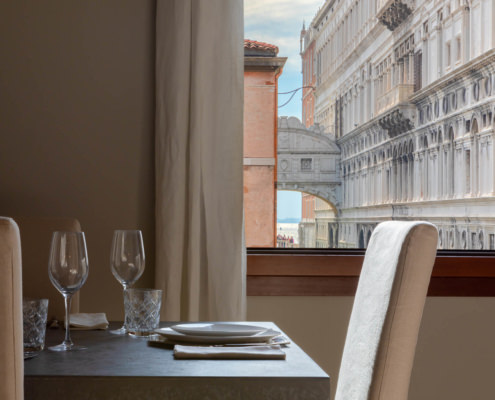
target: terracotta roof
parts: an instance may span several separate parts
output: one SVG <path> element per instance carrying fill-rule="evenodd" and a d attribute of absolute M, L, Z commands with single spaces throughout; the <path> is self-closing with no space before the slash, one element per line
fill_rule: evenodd
<path fill-rule="evenodd" d="M 273 57 L 277 55 L 279 50 L 277 46 L 268 43 L 256 41 L 254 40 L 244 39 L 244 52 L 245 56 L 269 56 Z"/>

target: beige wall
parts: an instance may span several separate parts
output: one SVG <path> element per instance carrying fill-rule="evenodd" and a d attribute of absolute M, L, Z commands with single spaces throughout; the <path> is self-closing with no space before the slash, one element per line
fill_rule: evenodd
<path fill-rule="evenodd" d="M 86 233 L 90 260 L 90 276 L 82 292 L 82 311 L 106 311 L 111 319 L 122 318 L 121 288 L 111 274 L 108 262 L 112 230 L 118 228 L 141 228 L 144 232 L 147 261 L 145 273 L 139 282 L 139 286 L 151 286 L 153 282 L 154 227 L 153 178 L 153 1 L 139 1 L 72 2 L 60 1 L 0 2 L 0 215 L 58 215 L 78 217 Z M 429 298 L 426 305 L 412 381 L 411 400 L 466 399 L 490 399 L 495 391 L 492 374 L 495 363 L 495 298 Z M 248 297 L 248 315 L 250 320 L 273 320 L 312 356 L 333 378 L 337 376 L 352 300 L 344 297 Z"/>
<path fill-rule="evenodd" d="M 154 221 L 153 163 L 154 79 L 154 1 L 127 1 L 117 0 L 98 2 L 60 1 L 1 1 L 0 9 L 0 215 L 16 215 L 73 216 L 78 218 L 86 234 L 90 264 L 89 278 L 81 293 L 81 307 L 83 311 L 106 311 L 110 318 L 123 318 L 122 290 L 109 270 L 109 256 L 112 231 L 119 228 L 139 228 L 143 230 L 147 260 L 145 273 L 138 284 L 143 287 L 153 285 Z M 40 264 L 46 264 L 48 260 L 40 260 Z"/>
<path fill-rule="evenodd" d="M 495 360 L 495 298 L 454 298 L 428 297 L 426 303 L 417 348 L 410 389 L 409 400 L 481 400 L 494 398 L 495 386 L 493 375 Z M 352 308 L 353 297 L 318 297 L 248 297 L 248 319 L 252 321 L 273 320 L 323 368 L 331 377 L 332 392 L 334 394 L 348 322 Z"/>

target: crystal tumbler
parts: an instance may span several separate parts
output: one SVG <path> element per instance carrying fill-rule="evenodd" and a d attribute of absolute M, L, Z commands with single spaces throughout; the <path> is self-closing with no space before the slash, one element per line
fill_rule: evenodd
<path fill-rule="evenodd" d="M 131 288 L 125 290 L 124 295 L 125 319 L 125 325 L 129 333 L 136 336 L 148 336 L 153 333 L 154 330 L 158 328 L 160 319 L 160 313 L 162 294 L 162 290 L 152 289 L 143 289 Z"/>
<path fill-rule="evenodd" d="M 43 350 L 45 342 L 46 324 L 47 319 L 48 303 L 49 303 L 48 299 L 35 299 L 23 298 L 23 331 L 24 353 L 24 357 L 28 358 L 36 355 Z"/>

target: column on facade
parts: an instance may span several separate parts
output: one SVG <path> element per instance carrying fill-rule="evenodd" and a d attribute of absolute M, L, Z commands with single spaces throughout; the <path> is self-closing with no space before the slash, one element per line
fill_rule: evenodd
<path fill-rule="evenodd" d="M 438 150 L 436 149 L 432 151 L 431 156 L 431 164 L 432 168 L 431 170 L 432 174 L 430 181 L 430 187 L 429 192 L 431 193 L 430 198 L 433 199 L 438 199 L 439 185 L 438 181 L 439 177 L 438 154 Z"/>
<path fill-rule="evenodd" d="M 354 181 L 353 174 L 351 174 L 349 181 L 349 190 L 348 188 L 349 194 L 349 206 L 352 207 L 354 206 Z"/>
<path fill-rule="evenodd" d="M 399 156 L 397 160 L 397 184 L 396 186 L 397 190 L 396 201 L 398 202 L 402 202 L 403 198 L 403 186 L 404 180 L 403 182 L 404 168 L 404 164 L 403 160 L 401 156 Z"/>
<path fill-rule="evenodd" d="M 415 200 L 419 200 L 420 198 L 420 176 L 419 169 L 420 165 L 418 153 L 416 151 L 413 156 L 414 160 L 413 167 L 414 165 L 413 174 L 414 175 L 413 182 L 413 199 Z"/>
<path fill-rule="evenodd" d="M 463 167 L 464 164 L 463 157 L 462 147 L 458 144 L 454 142 L 453 151 L 453 160 L 455 167 L 453 170 L 453 198 L 461 197 L 464 191 L 462 181 L 462 177 L 464 176 Z"/>
<path fill-rule="evenodd" d="M 488 179 L 489 183 L 488 192 L 491 196 L 495 195 L 495 156 L 494 135 L 493 131 L 488 138 L 487 149 L 487 156 L 489 161 L 488 168 Z"/>
<path fill-rule="evenodd" d="M 470 47 L 471 49 L 470 42 L 470 11 L 468 5 L 464 5 L 462 12 L 462 28 L 461 32 L 462 36 L 462 63 L 464 64 L 470 60 Z"/>
<path fill-rule="evenodd" d="M 378 204 L 382 204 L 383 202 L 383 164 L 379 164 L 381 165 L 378 168 L 378 183 L 377 187 L 378 193 Z"/>
<path fill-rule="evenodd" d="M 342 206 L 345 208 L 347 208 L 347 186 L 347 177 L 345 171 L 342 175 L 342 193 L 343 197 L 342 202 Z"/>
<path fill-rule="evenodd" d="M 360 108 L 359 94 L 357 91 L 357 89 L 355 89 L 354 92 L 353 101 L 354 99 L 354 116 L 353 125 L 350 130 L 355 129 L 356 125 L 361 123 L 360 119 L 360 115 L 359 106 Z"/>
<path fill-rule="evenodd" d="M 456 171 L 455 162 L 455 144 L 453 140 L 453 138 L 451 138 L 450 143 L 450 147 L 449 158 L 450 162 L 449 169 L 450 173 L 449 182 L 449 194 L 451 198 L 455 197 L 455 175 Z"/>
<path fill-rule="evenodd" d="M 397 186 L 397 196 L 396 201 L 401 202 L 403 199 L 404 179 L 404 168 L 405 166 L 402 158 L 401 155 L 398 159 L 398 165 Z"/>
<path fill-rule="evenodd" d="M 397 79 L 396 85 L 399 85 L 404 83 L 404 69 L 405 67 L 403 58 L 398 61 L 399 72 L 398 81 Z"/>
<path fill-rule="evenodd" d="M 346 96 L 342 96 L 342 100 L 343 102 L 341 108 L 341 114 L 340 118 L 342 126 L 341 127 L 341 133 L 339 134 L 345 135 L 347 131 L 346 128 Z"/>
<path fill-rule="evenodd" d="M 441 23 L 439 20 L 437 23 L 437 33 L 436 31 L 437 37 L 436 36 L 437 42 L 437 75 L 436 73 L 437 79 L 444 75 L 443 56 L 443 34 L 442 30 Z"/>
<path fill-rule="evenodd" d="M 487 166 L 485 161 L 486 159 L 486 142 L 483 138 L 480 142 L 479 161 L 479 179 L 480 183 L 479 194 L 481 196 L 485 194 L 487 184 L 486 183 L 486 170 Z"/>
<path fill-rule="evenodd" d="M 464 180 L 464 191 L 465 195 L 469 195 L 471 192 L 471 152 L 469 148 L 465 148 L 464 151 L 464 160 L 463 164 L 464 174 L 465 179 Z"/>
<path fill-rule="evenodd" d="M 370 204 L 369 203 L 369 172 L 365 168 L 362 173 L 362 189 L 361 206 Z"/>
<path fill-rule="evenodd" d="M 427 35 L 423 38 L 422 47 L 422 64 L 421 68 L 422 74 L 422 85 L 423 87 L 429 84 L 430 80 L 428 68 L 429 64 L 428 63 L 429 59 L 428 44 L 428 39 Z"/>
<path fill-rule="evenodd" d="M 389 198 L 390 202 L 394 203 L 395 199 L 395 192 L 396 180 L 395 176 L 396 176 L 395 172 L 396 168 L 395 162 L 393 159 L 390 164 L 391 164 L 390 173 L 390 181 Z"/>
<path fill-rule="evenodd" d="M 451 198 L 455 197 L 455 176 L 457 168 L 456 169 L 455 162 L 455 144 L 453 138 L 450 141 L 450 155 L 449 153 L 450 165 L 449 170 L 450 172 L 450 176 L 449 180 L 450 184 L 449 193 Z"/>
<path fill-rule="evenodd" d="M 478 142 L 477 133 L 473 131 L 473 135 L 471 139 L 470 170 L 471 182 L 470 187 L 471 185 L 471 192 L 474 197 L 479 191 L 478 176 L 478 158 L 479 160 L 478 154 L 479 150 L 478 148 L 479 144 Z"/>
<path fill-rule="evenodd" d="M 408 195 L 409 195 L 408 191 L 409 183 L 409 163 L 407 157 L 407 155 L 403 155 L 403 162 L 404 166 L 403 171 L 403 175 L 404 177 L 402 185 L 403 185 L 403 194 L 402 199 L 405 203 L 408 199 Z"/>
<path fill-rule="evenodd" d="M 492 190 L 490 180 L 491 176 L 490 161 L 490 138 L 488 137 L 486 138 L 485 149 L 485 166 L 484 170 L 485 178 L 485 194 L 489 196 L 492 192 Z"/>
<path fill-rule="evenodd" d="M 450 198 L 451 196 L 451 176 L 452 172 L 451 167 L 451 146 L 450 141 L 448 144 L 444 145 L 444 151 L 443 149 L 444 159 L 444 177 L 445 181 L 444 188 L 444 197 L 446 198 Z"/>
<path fill-rule="evenodd" d="M 360 193 L 361 191 L 360 200 L 360 204 L 358 205 L 362 206 L 366 203 L 367 199 L 366 200 L 367 193 L 366 188 L 367 174 L 364 166 L 363 169 L 361 171 L 361 188 Z"/>
<path fill-rule="evenodd" d="M 414 197 L 414 162 L 413 155 L 409 153 L 408 158 L 408 186 L 409 184 L 408 196 L 407 200 L 409 201 L 413 201 Z"/>
<path fill-rule="evenodd" d="M 412 50 L 409 54 L 409 72 L 408 83 L 410 84 L 414 84 L 414 76 L 415 72 L 414 67 L 415 66 L 414 59 L 414 54 Z"/>
<path fill-rule="evenodd" d="M 436 199 L 439 199 L 443 197 L 443 153 L 442 149 L 443 150 L 441 145 L 438 146 L 437 155 L 436 167 L 437 169 L 437 182 L 435 186 L 436 188 Z"/>
<path fill-rule="evenodd" d="M 393 202 L 394 196 L 394 181 L 395 183 L 394 174 L 394 169 L 393 162 L 391 159 L 387 164 L 387 172 L 388 170 L 387 179 L 387 202 Z"/>
<path fill-rule="evenodd" d="M 422 199 L 426 200 L 427 198 L 428 200 L 428 183 L 429 179 L 428 174 L 428 164 L 429 154 L 428 150 L 423 151 L 422 167 L 421 171 L 422 187 Z"/>
<path fill-rule="evenodd" d="M 363 84 L 359 86 L 359 108 L 360 124 L 364 123 L 366 122 L 365 113 L 365 89 L 364 82 Z"/>

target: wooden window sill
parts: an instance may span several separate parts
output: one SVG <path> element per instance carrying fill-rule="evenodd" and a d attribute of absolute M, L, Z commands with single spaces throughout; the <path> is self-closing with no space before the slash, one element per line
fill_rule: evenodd
<path fill-rule="evenodd" d="M 364 256 L 365 250 L 333 249 L 326 250 L 314 249 L 273 249 L 249 248 L 247 254 L 247 295 L 252 296 L 354 296 Z M 428 296 L 495 296 L 495 251 L 453 251 L 439 250 L 436 259 L 428 292 Z"/>

